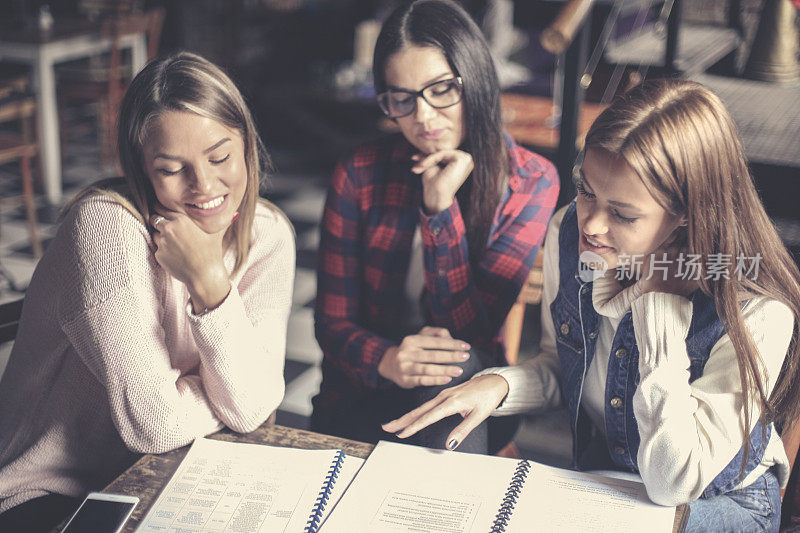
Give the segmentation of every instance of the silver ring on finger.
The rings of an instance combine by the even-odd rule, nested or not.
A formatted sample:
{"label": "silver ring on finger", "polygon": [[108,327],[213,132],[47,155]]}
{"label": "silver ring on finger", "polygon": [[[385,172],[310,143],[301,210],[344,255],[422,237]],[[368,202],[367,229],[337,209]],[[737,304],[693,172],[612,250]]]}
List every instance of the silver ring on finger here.
{"label": "silver ring on finger", "polygon": [[161,223],[166,220],[165,217],[161,216],[157,216],[153,221],[153,227],[156,228]]}

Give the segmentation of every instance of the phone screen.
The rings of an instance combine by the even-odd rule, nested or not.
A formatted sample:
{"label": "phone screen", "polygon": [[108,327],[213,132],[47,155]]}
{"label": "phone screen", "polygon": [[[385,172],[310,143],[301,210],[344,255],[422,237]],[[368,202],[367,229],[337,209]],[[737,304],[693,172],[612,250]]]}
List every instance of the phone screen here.
{"label": "phone screen", "polygon": [[83,502],[77,513],[62,533],[115,533],[124,522],[135,505],[134,503],[88,499]]}

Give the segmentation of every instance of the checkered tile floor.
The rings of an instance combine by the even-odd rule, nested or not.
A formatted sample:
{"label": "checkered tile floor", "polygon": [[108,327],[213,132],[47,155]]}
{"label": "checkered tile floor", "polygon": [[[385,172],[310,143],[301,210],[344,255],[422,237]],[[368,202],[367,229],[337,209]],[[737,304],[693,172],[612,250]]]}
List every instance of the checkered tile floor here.
{"label": "checkered tile floor", "polygon": [[[296,231],[298,257],[293,306],[288,328],[287,356],[285,366],[286,394],[278,413],[278,423],[307,429],[311,412],[311,397],[317,392],[321,376],[319,365],[322,356],[313,334],[313,304],[316,291],[315,266],[319,235],[318,226],[324,202],[327,175],[319,171],[304,173],[278,173],[267,181],[266,196],[283,209],[293,223]],[[0,265],[12,278],[17,290],[13,290],[9,283],[0,277],[0,304],[21,298],[35,268],[35,261],[31,250],[26,222],[20,200],[14,198],[20,194],[18,166],[10,164],[0,166]],[[99,152],[89,137],[66,145],[63,170],[64,198],[68,199],[84,185],[102,177]],[[37,200],[40,237],[45,248],[55,234],[60,207],[47,206],[40,196]],[[295,154],[283,154],[273,153],[279,170],[284,159],[288,168],[302,167]],[[4,369],[11,351],[11,342],[0,346],[0,375]]]}

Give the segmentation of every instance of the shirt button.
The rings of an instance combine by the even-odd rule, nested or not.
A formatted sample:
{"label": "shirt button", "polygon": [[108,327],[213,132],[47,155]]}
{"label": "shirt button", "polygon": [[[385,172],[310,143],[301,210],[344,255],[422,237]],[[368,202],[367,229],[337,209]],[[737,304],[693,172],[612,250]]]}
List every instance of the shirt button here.
{"label": "shirt button", "polygon": [[593,331],[588,334],[588,336],[591,340],[592,339],[596,338],[598,334],[597,331]]}
{"label": "shirt button", "polygon": [[619,455],[622,455],[626,453],[626,451],[624,447],[620,446],[616,446],[614,449],[614,452]]}
{"label": "shirt button", "polygon": [[443,269],[438,269],[438,271],[437,272],[440,277],[445,277],[447,273],[447,271],[446,270],[442,268]]}
{"label": "shirt button", "polygon": [[432,232],[434,236],[438,236],[440,233],[441,232],[441,228],[440,227],[436,227],[432,229]]}
{"label": "shirt button", "polygon": [[622,399],[619,397],[615,397],[611,399],[610,404],[612,407],[617,408],[621,407],[623,403]]}
{"label": "shirt button", "polygon": [[570,331],[570,328],[568,323],[562,323],[560,327],[560,331],[562,335],[568,335]]}
{"label": "shirt button", "polygon": [[616,350],[615,355],[618,358],[622,358],[626,357],[628,352],[627,351],[625,348],[618,348],[620,349]]}

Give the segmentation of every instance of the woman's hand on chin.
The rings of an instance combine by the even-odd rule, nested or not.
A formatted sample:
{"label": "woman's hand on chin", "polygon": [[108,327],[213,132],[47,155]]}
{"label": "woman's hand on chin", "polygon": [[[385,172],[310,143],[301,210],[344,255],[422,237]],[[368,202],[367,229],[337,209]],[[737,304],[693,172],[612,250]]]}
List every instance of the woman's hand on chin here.
{"label": "woman's hand on chin", "polygon": [[445,444],[448,449],[453,450],[482,422],[498,407],[508,393],[509,388],[507,380],[498,375],[488,374],[472,378],[467,382],[454,386],[439,393],[436,397],[401,417],[381,426],[385,431],[396,434],[402,439],[413,435],[422,429],[442,419],[455,414],[460,414],[464,419],[448,436]]}
{"label": "woman's hand on chin", "polygon": [[427,214],[434,215],[449,208],[452,204],[456,194],[474,168],[474,163],[472,157],[469,153],[459,150],[441,150],[428,155],[418,154],[411,157],[415,163],[411,170],[415,173],[421,174],[423,189],[423,206]]}
{"label": "woman's hand on chin", "polygon": [[153,240],[157,248],[155,254],[156,260],[170,275],[185,284],[190,295],[194,312],[197,313],[217,307],[227,296],[231,287],[229,277],[223,261],[223,241],[227,228],[212,234],[206,233],[185,214],[156,207],[156,214],[151,216],[150,223],[153,230]]}
{"label": "woman's hand on chin", "polygon": [[700,274],[687,266],[687,249],[669,245],[660,248],[645,258],[642,266],[641,277],[639,282],[643,294],[650,292],[659,292],[680,295],[688,298],[696,289],[700,288],[700,284],[697,278]]}

